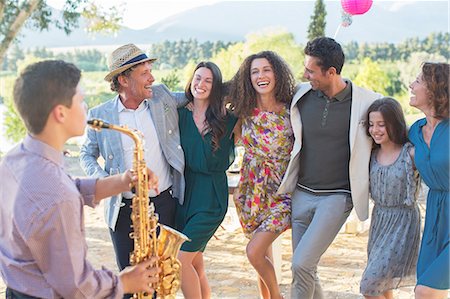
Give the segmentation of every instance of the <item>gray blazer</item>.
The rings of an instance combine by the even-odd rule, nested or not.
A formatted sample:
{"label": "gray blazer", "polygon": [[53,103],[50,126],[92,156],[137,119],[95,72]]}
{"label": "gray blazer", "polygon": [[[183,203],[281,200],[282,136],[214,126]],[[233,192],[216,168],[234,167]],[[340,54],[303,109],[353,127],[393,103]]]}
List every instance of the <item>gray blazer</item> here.
{"label": "gray blazer", "polygon": [[[165,85],[156,85],[152,87],[153,93],[153,97],[149,101],[151,117],[154,123],[159,141],[164,155],[171,168],[173,197],[178,199],[179,203],[183,205],[185,185],[184,176],[184,154],[180,142],[177,107],[183,106],[188,101],[183,93],[171,93]],[[113,130],[107,130],[96,131],[88,126],[85,141],[81,148],[80,155],[80,165],[87,175],[98,178],[108,176],[112,174],[121,173],[125,171],[122,145],[121,141],[120,132]],[[112,124],[119,125],[118,108],[119,96],[116,97],[104,103],[89,110],[88,114],[88,118],[98,118]],[[109,227],[114,230],[122,202],[122,196],[120,194],[105,200],[105,219]],[[104,160],[104,166],[99,165],[98,158],[101,156]]]}
{"label": "gray blazer", "polygon": [[[361,221],[368,219],[369,191],[369,164],[372,145],[372,139],[366,134],[365,119],[368,107],[377,99],[382,97],[382,95],[352,84],[352,99],[349,137],[350,151],[349,174],[352,200],[358,217]],[[297,91],[292,100],[290,117],[295,139],[293,150],[292,150],[289,164],[281,184],[277,192],[280,193],[293,192],[296,186],[300,167],[299,162],[299,155],[301,154],[302,140],[302,123],[299,109],[297,103],[311,88],[310,83],[302,83],[297,87]]]}

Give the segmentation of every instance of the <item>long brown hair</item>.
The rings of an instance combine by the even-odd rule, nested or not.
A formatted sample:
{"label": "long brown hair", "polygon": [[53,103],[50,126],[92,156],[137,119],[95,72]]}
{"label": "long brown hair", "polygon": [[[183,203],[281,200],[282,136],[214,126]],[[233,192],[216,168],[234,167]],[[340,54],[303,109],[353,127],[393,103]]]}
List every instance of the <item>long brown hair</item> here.
{"label": "long brown hair", "polygon": [[[371,112],[380,112],[384,120],[386,130],[390,140],[396,144],[403,145],[408,141],[407,134],[407,127],[403,111],[401,106],[398,101],[392,98],[388,97],[384,97],[375,101],[370,105],[366,114],[366,135],[371,136],[369,132],[369,116]],[[374,144],[374,147],[379,147],[379,144]]]}
{"label": "long brown hair", "polygon": [[447,63],[435,63],[425,62],[422,66],[422,77],[426,84],[431,101],[435,111],[434,117],[438,119],[444,119],[449,118],[449,73],[450,65]]}
{"label": "long brown hair", "polygon": [[195,73],[199,68],[204,67],[210,70],[213,76],[212,88],[209,97],[209,105],[205,113],[205,118],[206,125],[204,131],[211,130],[213,151],[216,151],[220,145],[220,139],[225,135],[225,120],[223,99],[224,93],[224,87],[222,81],[222,75],[218,66],[212,62],[200,62],[196,67],[185,88],[185,94],[189,101],[193,101],[194,97],[191,91],[191,86]]}
{"label": "long brown hair", "polygon": [[289,106],[292,100],[295,88],[295,79],[287,63],[276,53],[271,51],[264,51],[248,56],[241,65],[238,71],[231,80],[228,87],[228,99],[231,103],[235,114],[239,117],[250,116],[256,105],[257,94],[252,85],[250,71],[253,60],[261,58],[266,58],[271,65],[274,72],[276,83],[274,92],[277,102],[285,103],[286,106]]}

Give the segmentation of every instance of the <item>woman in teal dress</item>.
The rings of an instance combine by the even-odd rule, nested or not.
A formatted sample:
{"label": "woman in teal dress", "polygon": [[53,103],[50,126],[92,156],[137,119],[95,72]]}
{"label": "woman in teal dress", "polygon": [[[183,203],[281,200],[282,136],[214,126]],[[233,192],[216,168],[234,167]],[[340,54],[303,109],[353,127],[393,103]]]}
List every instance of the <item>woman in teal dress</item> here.
{"label": "woman in teal dress", "polygon": [[186,164],[185,169],[186,190],[184,204],[178,207],[176,217],[177,229],[189,237],[192,242],[185,242],[182,246],[178,257],[182,263],[181,276],[181,288],[185,298],[199,299],[210,298],[210,289],[204,268],[203,253],[208,242],[222,222],[226,214],[228,203],[228,188],[226,171],[234,159],[234,144],[233,131],[237,118],[227,112],[223,104],[223,91],[222,76],[218,67],[213,62],[201,62],[197,66],[193,75],[187,84],[185,92],[187,97],[191,102],[192,111],[185,108],[179,108],[179,123],[181,143],[184,151]]}
{"label": "woman in teal dress", "polygon": [[422,178],[429,188],[427,199],[425,222],[417,268],[417,285],[415,291],[416,298],[436,299],[447,298],[450,285],[449,270],[449,237],[450,231],[449,208],[449,103],[449,64],[443,63],[424,63],[421,72],[414,82],[410,84],[411,94],[410,105],[419,109],[425,114],[425,118],[419,120],[412,125],[409,132],[409,137],[415,148],[415,164]]}

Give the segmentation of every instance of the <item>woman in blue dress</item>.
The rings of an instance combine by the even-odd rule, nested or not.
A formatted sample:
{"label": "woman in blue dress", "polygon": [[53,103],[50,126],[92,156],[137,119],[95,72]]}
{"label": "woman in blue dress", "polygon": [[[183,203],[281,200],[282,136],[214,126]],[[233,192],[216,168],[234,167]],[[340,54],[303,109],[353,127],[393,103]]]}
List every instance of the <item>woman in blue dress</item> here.
{"label": "woman in blue dress", "polygon": [[450,231],[449,208],[449,63],[424,63],[421,71],[416,80],[410,84],[411,94],[410,105],[420,110],[425,114],[425,118],[416,121],[409,130],[409,137],[415,148],[415,164],[422,178],[429,188],[427,199],[424,233],[422,239],[417,268],[417,284],[415,290],[416,299],[420,298],[433,299],[447,298],[450,283],[449,272],[449,235]]}

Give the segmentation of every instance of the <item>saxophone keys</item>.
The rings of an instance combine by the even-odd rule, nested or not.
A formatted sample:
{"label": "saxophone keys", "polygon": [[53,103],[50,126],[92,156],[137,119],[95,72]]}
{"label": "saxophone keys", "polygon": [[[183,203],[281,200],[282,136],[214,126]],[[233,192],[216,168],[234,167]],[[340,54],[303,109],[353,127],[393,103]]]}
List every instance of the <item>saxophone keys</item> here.
{"label": "saxophone keys", "polygon": [[172,270],[175,272],[179,272],[180,268],[180,265],[178,261],[176,259],[174,262],[173,260],[172,266]]}
{"label": "saxophone keys", "polygon": [[165,276],[172,273],[173,272],[172,263],[170,259],[167,259],[161,262],[161,267],[163,270],[163,275]]}
{"label": "saxophone keys", "polygon": [[172,287],[172,283],[174,280],[174,275],[172,274],[168,275],[163,277],[162,286],[163,289],[166,290],[170,291]]}

